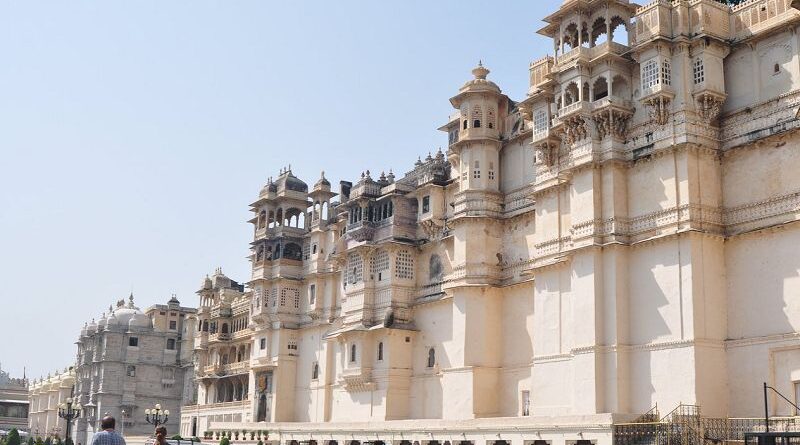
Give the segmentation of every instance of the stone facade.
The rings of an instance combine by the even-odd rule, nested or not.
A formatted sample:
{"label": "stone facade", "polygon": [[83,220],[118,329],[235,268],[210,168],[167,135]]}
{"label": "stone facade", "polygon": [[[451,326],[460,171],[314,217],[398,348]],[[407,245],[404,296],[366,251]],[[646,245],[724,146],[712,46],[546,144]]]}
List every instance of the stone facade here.
{"label": "stone facade", "polygon": [[28,388],[28,393],[30,408],[30,412],[28,425],[29,431],[34,437],[58,436],[63,438],[65,434],[66,424],[64,420],[58,417],[58,408],[60,404],[66,403],[67,399],[74,397],[75,371],[73,367],[69,367],[61,372],[49,375],[45,378],[34,380]]}
{"label": "stone facade", "polygon": [[75,443],[90,443],[92,435],[99,430],[100,420],[106,412],[118,419],[118,428],[128,435],[151,435],[154,427],[145,422],[144,410],[161,403],[163,409],[174,411],[166,425],[172,432],[178,429],[180,406],[191,401],[192,391],[185,392],[187,374],[191,377],[192,349],[185,339],[194,337],[194,309],[181,306],[174,296],[166,305],[153,305],[144,312],[135,307],[131,296],[127,304],[122,299],[96,322],[87,323],[82,330],[77,344],[78,350],[75,377],[75,399],[84,406],[84,415],[75,422]]}
{"label": "stone facade", "polygon": [[30,408],[28,398],[28,387],[29,383],[26,377],[18,378],[11,378],[9,374],[0,368],[0,430],[9,430],[16,427],[19,431],[27,431]]}
{"label": "stone facade", "polygon": [[[614,424],[656,418],[651,408],[691,404],[694,415],[719,418],[760,416],[762,381],[791,397],[800,397],[800,174],[800,32],[800,14],[785,0],[749,0],[732,8],[711,0],[660,0],[641,7],[624,0],[566,0],[539,32],[554,41],[554,53],[530,64],[530,93],[520,102],[506,97],[480,64],[450,102],[456,111],[441,129],[448,134],[449,150],[428,156],[402,177],[364,172],[356,183],[341,181],[336,192],[323,175],[311,188],[288,169],[269,181],[253,204],[252,272],[246,293],[219,273],[203,284],[195,347],[203,352],[196,368],[199,400],[182,410],[182,434],[200,435],[207,431],[270,430],[269,441],[393,442],[567,445],[612,442]],[[771,395],[772,415],[794,415],[792,408]],[[213,326],[239,326],[237,331],[206,330]]]}

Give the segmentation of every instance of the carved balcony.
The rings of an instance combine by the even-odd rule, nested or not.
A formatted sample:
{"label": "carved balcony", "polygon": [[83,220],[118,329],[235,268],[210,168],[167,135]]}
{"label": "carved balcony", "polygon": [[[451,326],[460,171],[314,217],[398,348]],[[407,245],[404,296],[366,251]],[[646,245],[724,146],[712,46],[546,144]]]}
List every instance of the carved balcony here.
{"label": "carved balcony", "polygon": [[594,101],[592,105],[593,109],[592,115],[598,135],[601,140],[608,136],[622,140],[626,139],[628,124],[635,111],[632,101],[613,96],[609,96]]}

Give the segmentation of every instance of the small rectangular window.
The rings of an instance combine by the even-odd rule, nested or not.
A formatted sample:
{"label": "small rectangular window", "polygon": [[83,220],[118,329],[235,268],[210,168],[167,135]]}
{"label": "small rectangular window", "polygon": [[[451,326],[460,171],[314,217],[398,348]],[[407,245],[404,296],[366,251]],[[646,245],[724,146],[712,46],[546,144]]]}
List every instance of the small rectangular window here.
{"label": "small rectangular window", "polygon": [[259,347],[260,345],[260,350],[265,350],[266,348],[266,339],[261,337]]}
{"label": "small rectangular window", "polygon": [[138,347],[138,337],[130,337],[129,340],[129,346],[134,347]]}
{"label": "small rectangular window", "polygon": [[[794,382],[795,400],[795,404],[800,407],[800,382]],[[794,412],[795,417],[800,415],[800,411],[798,411],[795,407]]]}
{"label": "small rectangular window", "polygon": [[176,341],[177,340],[169,338],[171,339],[167,339],[167,344],[166,349],[169,350],[175,350],[176,348]]}
{"label": "small rectangular window", "polygon": [[311,284],[309,288],[309,300],[310,304],[314,304],[315,302],[316,292],[316,288],[315,284]]}
{"label": "small rectangular window", "polygon": [[422,210],[423,214],[426,213],[430,212],[430,196],[428,195],[423,197],[422,202]]}
{"label": "small rectangular window", "polygon": [[530,391],[526,390],[525,390],[521,392],[522,412],[522,416],[529,416],[530,414]]}
{"label": "small rectangular window", "polygon": [[177,328],[177,321],[175,320],[170,320],[169,325],[169,329],[172,330],[176,330]]}

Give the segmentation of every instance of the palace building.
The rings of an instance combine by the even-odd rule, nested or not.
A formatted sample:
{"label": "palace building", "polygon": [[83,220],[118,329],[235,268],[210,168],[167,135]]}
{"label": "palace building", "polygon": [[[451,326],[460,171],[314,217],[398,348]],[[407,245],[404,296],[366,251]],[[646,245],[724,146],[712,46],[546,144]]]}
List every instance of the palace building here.
{"label": "palace building", "polygon": [[8,372],[4,371],[0,367],[0,430],[7,431],[13,428],[23,431],[27,431],[30,408],[28,398],[28,388],[30,383],[24,374],[22,378],[11,378]]}
{"label": "palace building", "polygon": [[73,421],[74,443],[89,444],[95,432],[101,431],[100,420],[107,413],[117,418],[117,429],[127,435],[151,435],[154,427],[145,422],[145,410],[153,408],[157,403],[174,414],[167,419],[166,427],[175,432],[179,425],[179,408],[193,399],[193,358],[192,349],[196,309],[181,306],[174,296],[164,305],[154,305],[143,311],[134,305],[133,294],[126,303],[122,298],[96,321],[84,324],[77,342],[77,363],[69,378],[74,384],[73,399],[84,407],[82,416]]}
{"label": "palace building", "polygon": [[[748,0],[732,7],[713,0],[658,0],[641,7],[625,0],[569,0],[547,17],[539,33],[553,41],[553,53],[531,63],[528,96],[509,99],[480,63],[450,100],[455,112],[440,129],[448,135],[448,148],[420,160],[405,174],[363,172],[355,182],[341,181],[334,187],[323,175],[310,186],[285,168],[266,184],[252,204],[253,240],[249,247],[252,272],[244,287],[218,271],[203,281],[194,335],[196,400],[181,409],[181,434],[214,437],[227,431],[262,433],[270,443],[381,444],[580,445],[652,443],[661,427],[635,428],[639,424],[676,426],[680,436],[729,441],[746,430],[763,429],[763,409],[763,381],[796,402],[800,396],[800,34],[800,13],[786,0]],[[770,392],[770,415],[793,416],[794,408]]]}

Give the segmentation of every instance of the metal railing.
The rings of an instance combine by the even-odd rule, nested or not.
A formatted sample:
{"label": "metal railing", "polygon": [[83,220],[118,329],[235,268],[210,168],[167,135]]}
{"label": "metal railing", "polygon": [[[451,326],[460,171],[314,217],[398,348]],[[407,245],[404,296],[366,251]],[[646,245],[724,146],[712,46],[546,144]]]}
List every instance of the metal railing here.
{"label": "metal railing", "polygon": [[[766,432],[765,420],[756,418],[718,418],[702,417],[699,405],[680,405],[669,413],[659,419],[656,407],[639,417],[631,423],[613,425],[613,445],[709,445],[732,441],[743,441],[746,434]],[[771,417],[769,421],[769,430],[783,432],[800,432],[800,418],[792,417]]]}

